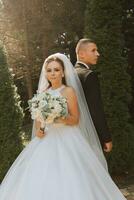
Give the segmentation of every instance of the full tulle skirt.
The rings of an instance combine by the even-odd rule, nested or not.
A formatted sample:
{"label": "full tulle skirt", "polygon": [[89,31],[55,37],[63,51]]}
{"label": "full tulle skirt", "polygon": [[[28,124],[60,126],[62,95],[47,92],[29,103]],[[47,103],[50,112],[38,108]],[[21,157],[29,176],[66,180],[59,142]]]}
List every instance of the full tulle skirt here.
{"label": "full tulle skirt", "polygon": [[45,137],[41,139],[36,137],[28,144],[15,161],[9,170],[4,179],[1,185],[0,190],[0,200],[125,200],[125,198],[112,180],[110,176],[95,155],[93,151],[83,136],[81,135],[80,130],[77,126],[65,126],[57,127],[53,126],[49,128]]}

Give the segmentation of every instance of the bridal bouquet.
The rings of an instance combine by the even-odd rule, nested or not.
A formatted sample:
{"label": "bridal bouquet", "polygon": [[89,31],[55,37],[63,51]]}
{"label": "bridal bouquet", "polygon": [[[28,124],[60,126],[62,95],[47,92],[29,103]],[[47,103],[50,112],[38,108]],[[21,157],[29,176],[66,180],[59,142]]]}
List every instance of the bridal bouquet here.
{"label": "bridal bouquet", "polygon": [[66,117],[68,113],[67,105],[67,101],[66,98],[59,96],[53,96],[50,94],[46,92],[46,93],[35,94],[33,98],[28,101],[29,107],[29,109],[31,113],[31,118],[35,120],[36,118],[36,120],[41,122],[41,127],[44,127],[46,123],[47,124],[54,122],[55,119],[61,117]]}

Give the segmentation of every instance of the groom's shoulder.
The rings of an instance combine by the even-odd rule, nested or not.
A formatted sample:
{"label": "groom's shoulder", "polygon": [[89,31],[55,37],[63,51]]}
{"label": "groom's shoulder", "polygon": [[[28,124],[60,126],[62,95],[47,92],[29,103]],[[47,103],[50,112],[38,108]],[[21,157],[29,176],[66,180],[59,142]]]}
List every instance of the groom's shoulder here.
{"label": "groom's shoulder", "polygon": [[92,71],[93,72],[89,73],[86,79],[88,80],[86,81],[99,82],[99,77],[98,79],[99,73],[98,72]]}
{"label": "groom's shoulder", "polygon": [[88,75],[89,74],[93,72],[92,70],[86,68],[83,64],[80,63],[76,63],[75,68],[76,71],[80,78],[81,77],[87,77]]}
{"label": "groom's shoulder", "polygon": [[80,63],[76,63],[75,68],[76,71],[80,79],[84,81],[85,82],[87,80],[94,81],[98,81],[98,73],[93,71],[90,69],[88,69],[85,67]]}
{"label": "groom's shoulder", "polygon": [[93,78],[98,79],[98,73],[94,71],[90,70],[92,71],[88,74],[87,78]]}

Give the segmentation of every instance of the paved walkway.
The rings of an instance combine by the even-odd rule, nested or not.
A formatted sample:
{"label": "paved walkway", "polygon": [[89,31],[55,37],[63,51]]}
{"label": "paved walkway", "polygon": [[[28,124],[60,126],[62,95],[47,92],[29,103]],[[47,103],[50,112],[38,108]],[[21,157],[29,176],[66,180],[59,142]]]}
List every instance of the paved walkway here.
{"label": "paved walkway", "polygon": [[120,189],[122,193],[123,193],[127,200],[134,200],[134,176],[132,171],[129,175],[123,176],[118,176],[117,178],[117,176],[113,178],[113,179]]}
{"label": "paved walkway", "polygon": [[128,200],[134,200],[134,184],[123,188],[121,188],[121,191],[127,199]]}

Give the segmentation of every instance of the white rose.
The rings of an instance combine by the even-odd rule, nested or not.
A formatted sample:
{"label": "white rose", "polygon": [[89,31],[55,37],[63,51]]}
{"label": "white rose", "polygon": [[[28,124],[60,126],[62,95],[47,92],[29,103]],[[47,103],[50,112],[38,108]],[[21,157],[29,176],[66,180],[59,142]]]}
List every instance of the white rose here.
{"label": "white rose", "polygon": [[61,106],[58,102],[54,102],[54,106],[53,104],[54,108],[53,112],[56,113],[60,113],[62,111],[62,107]]}
{"label": "white rose", "polygon": [[46,106],[47,102],[47,101],[44,100],[39,102],[39,107],[42,108]]}
{"label": "white rose", "polygon": [[40,117],[41,114],[39,110],[37,109],[33,109],[31,113],[32,117],[32,119],[36,119]]}

